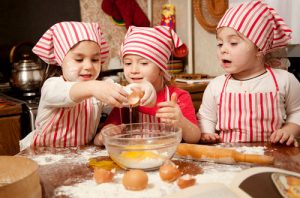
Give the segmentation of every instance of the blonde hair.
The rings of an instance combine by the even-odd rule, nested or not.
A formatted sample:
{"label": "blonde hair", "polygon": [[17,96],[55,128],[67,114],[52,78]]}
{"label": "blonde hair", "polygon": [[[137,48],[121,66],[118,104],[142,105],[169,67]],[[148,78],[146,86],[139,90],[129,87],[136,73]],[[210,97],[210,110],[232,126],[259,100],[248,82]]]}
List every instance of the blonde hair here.
{"label": "blonde hair", "polygon": [[290,65],[290,62],[288,58],[287,57],[287,48],[281,48],[274,51],[270,52],[266,54],[265,53],[264,59],[264,63],[269,66],[273,68],[275,68],[287,70]]}

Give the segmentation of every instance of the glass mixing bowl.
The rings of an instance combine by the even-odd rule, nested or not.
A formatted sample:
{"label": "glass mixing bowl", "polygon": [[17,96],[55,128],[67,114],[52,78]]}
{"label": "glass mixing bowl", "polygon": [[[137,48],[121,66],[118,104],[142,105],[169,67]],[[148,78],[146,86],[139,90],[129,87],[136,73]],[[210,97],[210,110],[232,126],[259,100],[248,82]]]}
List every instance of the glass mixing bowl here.
{"label": "glass mixing bowl", "polygon": [[131,124],[124,124],[116,126],[109,127],[103,130],[102,132],[104,144],[106,148],[111,159],[121,167],[125,169],[132,169],[153,170],[159,168],[163,163],[167,159],[171,159],[175,153],[178,145],[181,141],[182,137],[182,132],[181,128],[171,126],[167,124],[161,123],[135,123]]}

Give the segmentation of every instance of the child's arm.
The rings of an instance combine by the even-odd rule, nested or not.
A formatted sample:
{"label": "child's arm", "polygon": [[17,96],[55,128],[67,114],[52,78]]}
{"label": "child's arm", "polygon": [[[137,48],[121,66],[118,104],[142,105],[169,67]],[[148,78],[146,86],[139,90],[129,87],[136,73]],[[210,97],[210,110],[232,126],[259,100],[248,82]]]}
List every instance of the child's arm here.
{"label": "child's arm", "polygon": [[177,97],[176,93],[173,93],[171,97],[171,101],[166,102],[162,102],[158,104],[159,109],[157,110],[156,115],[156,116],[160,118],[162,122],[169,123],[177,127],[183,128],[182,129],[182,136],[184,141],[188,143],[196,143],[199,141],[201,134],[200,128],[189,120],[183,115],[181,110],[178,104],[177,103]]}
{"label": "child's arm", "polygon": [[285,75],[280,76],[282,77],[280,78],[285,80],[284,93],[285,91],[285,104],[287,119],[286,117],[286,122],[281,129],[274,131],[270,137],[270,141],[273,143],[281,142],[279,143],[285,143],[288,145],[293,145],[294,139],[295,136],[299,136],[300,134],[300,98],[299,96],[300,84],[293,74],[286,72],[287,76],[284,79]]}
{"label": "child's arm", "polygon": [[112,124],[108,124],[104,126],[99,133],[95,136],[94,140],[94,144],[100,146],[102,146],[104,144],[103,139],[103,131],[108,129],[109,127],[110,133],[111,135],[116,134],[120,134],[125,126],[126,125],[118,125]]}
{"label": "child's arm", "polygon": [[295,140],[295,137],[300,135],[300,126],[296,124],[290,123],[286,123],[282,128],[275,131],[274,131],[270,137],[271,144],[272,143],[276,143],[278,142],[282,144],[286,143],[287,146],[294,145],[295,147],[299,147],[299,146]]}
{"label": "child's arm", "polygon": [[145,80],[139,83],[132,83],[126,86],[127,87],[131,88],[132,90],[137,88],[138,89],[142,90],[144,92],[144,96],[141,98],[140,103],[141,106],[152,107],[154,107],[156,104],[156,91],[152,84],[149,82]]}
{"label": "child's arm", "polygon": [[200,143],[216,143],[220,142],[220,136],[216,133],[217,115],[217,104],[214,97],[214,91],[216,91],[213,87],[213,82],[211,82],[206,88],[202,99],[202,103],[198,112],[197,115],[198,120],[200,128],[202,133],[201,134]]}
{"label": "child's arm", "polygon": [[118,107],[122,107],[122,104],[127,102],[127,94],[120,85],[114,83],[109,81],[101,81],[93,80],[91,81],[79,82],[74,84],[71,88],[70,91],[70,98],[75,102],[79,102],[85,99],[93,96],[104,103],[114,106]]}

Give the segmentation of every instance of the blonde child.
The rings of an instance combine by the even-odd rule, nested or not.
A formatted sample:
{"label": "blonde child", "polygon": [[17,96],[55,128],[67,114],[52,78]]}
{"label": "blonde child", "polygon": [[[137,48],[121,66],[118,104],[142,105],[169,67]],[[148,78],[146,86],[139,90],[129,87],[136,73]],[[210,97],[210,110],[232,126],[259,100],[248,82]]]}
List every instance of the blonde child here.
{"label": "blonde child", "polygon": [[[106,60],[108,56],[108,46],[97,23],[70,22],[62,22],[54,25],[45,33],[33,48],[33,52],[50,65],[49,68],[61,69],[61,75],[48,78],[44,83],[41,90],[41,95],[36,122],[36,129],[21,142],[24,148],[30,141],[32,146],[40,146],[63,147],[76,146],[88,144],[93,138],[96,132],[100,119],[102,109],[105,104],[113,106],[122,107],[127,101],[127,94],[123,89],[123,87],[110,81],[98,81],[96,79],[101,71],[101,66]],[[149,97],[151,101],[144,97],[144,103],[148,104],[152,102],[152,92],[156,92],[149,86],[145,86],[142,84],[136,84],[135,86],[145,91],[145,97]]]}
{"label": "blonde child", "polygon": [[283,20],[275,11],[266,4],[260,1],[253,1],[241,4],[228,10],[218,24],[216,37],[218,45],[217,55],[221,65],[227,74],[218,77],[211,81],[205,91],[202,104],[197,115],[199,120],[201,130],[204,133],[201,138],[201,142],[215,142],[220,140],[224,142],[266,142],[279,143],[289,145],[294,145],[294,136],[300,133],[300,96],[299,98],[300,85],[294,75],[284,70],[271,68],[270,65],[266,65],[265,57],[269,53],[286,46],[291,37],[291,30],[285,24]]}
{"label": "blonde child", "polygon": [[[182,45],[182,43],[176,33],[168,27],[164,26],[158,26],[151,28],[130,26],[121,47],[121,56],[124,68],[124,73],[126,80],[130,83],[137,83],[145,79],[152,83],[157,93],[157,104],[152,108],[141,106],[137,108],[138,113],[136,122],[151,122],[157,123],[159,122],[168,123],[182,128],[183,140],[190,143],[198,143],[200,136],[200,130],[198,126],[194,108],[191,98],[188,92],[170,85],[169,84],[171,77],[167,70],[167,63],[174,47],[177,48]],[[113,125],[117,125],[124,121],[124,117],[129,116],[129,113],[123,113],[123,120],[120,116],[119,109],[115,108],[111,113],[102,130]],[[102,136],[101,133],[95,137],[94,143],[98,145],[102,145]]]}

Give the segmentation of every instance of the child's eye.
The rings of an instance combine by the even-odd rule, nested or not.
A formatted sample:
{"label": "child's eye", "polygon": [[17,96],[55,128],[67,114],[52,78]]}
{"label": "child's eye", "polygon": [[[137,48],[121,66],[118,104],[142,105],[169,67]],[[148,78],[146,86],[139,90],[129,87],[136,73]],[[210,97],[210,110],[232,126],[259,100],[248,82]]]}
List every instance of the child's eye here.
{"label": "child's eye", "polygon": [[222,47],[223,44],[222,43],[218,43],[217,46],[218,47]]}
{"label": "child's eye", "polygon": [[99,59],[92,59],[92,62],[99,62]]}
{"label": "child's eye", "polygon": [[230,44],[233,46],[235,46],[239,43],[235,42],[232,42]]}
{"label": "child's eye", "polygon": [[126,63],[125,61],[124,65],[128,66],[132,64],[129,62]]}
{"label": "child's eye", "polygon": [[142,65],[148,65],[148,62],[141,62]]}
{"label": "child's eye", "polygon": [[82,59],[75,59],[76,62],[82,62],[84,60]]}

